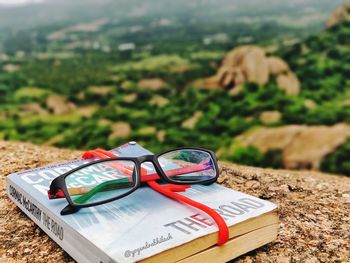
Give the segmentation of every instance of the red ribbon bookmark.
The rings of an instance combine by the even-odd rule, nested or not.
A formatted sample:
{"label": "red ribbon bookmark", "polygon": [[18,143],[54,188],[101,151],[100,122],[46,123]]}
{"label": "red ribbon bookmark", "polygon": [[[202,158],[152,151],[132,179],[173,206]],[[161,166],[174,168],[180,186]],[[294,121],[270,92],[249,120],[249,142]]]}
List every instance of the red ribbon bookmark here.
{"label": "red ribbon bookmark", "polygon": [[[217,245],[222,245],[228,241],[229,237],[229,230],[227,225],[223,218],[213,209],[203,204],[184,196],[175,192],[184,192],[191,185],[180,185],[170,184],[160,185],[154,180],[159,179],[158,175],[147,175],[147,171],[145,168],[141,168],[141,177],[148,177],[141,181],[145,182],[155,191],[163,195],[176,200],[183,202],[200,210],[204,212],[212,218],[218,227],[218,236]],[[81,158],[85,159],[96,158],[103,159],[114,158],[118,157],[118,156],[108,151],[101,149],[86,151]]]}

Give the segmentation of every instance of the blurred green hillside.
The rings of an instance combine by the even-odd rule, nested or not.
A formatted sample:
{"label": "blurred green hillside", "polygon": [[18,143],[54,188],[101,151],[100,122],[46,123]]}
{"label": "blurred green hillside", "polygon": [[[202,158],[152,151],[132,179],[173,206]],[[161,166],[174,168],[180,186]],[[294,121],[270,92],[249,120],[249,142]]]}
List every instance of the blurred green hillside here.
{"label": "blurred green hillside", "polygon": [[[241,163],[269,167],[285,167],[295,169],[317,169],[337,173],[350,174],[350,163],[346,158],[350,152],[350,129],[347,125],[350,121],[350,83],[347,78],[350,74],[350,22],[342,21],[327,29],[323,29],[326,16],[342,1],[332,3],[315,1],[307,3],[297,1],[296,5],[285,5],[279,1],[271,1],[271,9],[262,8],[261,1],[248,1],[232,7],[232,17],[225,5],[230,6],[226,1],[204,5],[195,2],[191,5],[181,1],[171,12],[167,8],[146,2],[145,8],[136,1],[120,8],[120,16],[110,10],[103,18],[93,13],[82,14],[73,19],[57,15],[57,21],[50,20],[50,13],[33,20],[25,26],[18,24],[11,26],[11,12],[6,12],[0,33],[0,138],[6,140],[20,140],[71,148],[87,149],[96,147],[113,148],[129,140],[134,140],[156,152],[179,146],[200,146],[215,150],[221,158]],[[280,87],[289,79],[271,75],[266,82],[254,81],[244,74],[244,80],[235,91],[231,92],[237,83],[222,84],[222,80],[215,82],[214,88],[202,83],[218,76],[225,56],[233,48],[252,44],[261,46],[264,58],[282,58],[287,64],[288,72],[282,72],[279,76],[295,76],[298,86],[297,92],[291,92]],[[52,0],[40,6],[20,9],[21,12],[48,10],[46,5],[55,5]],[[108,9],[110,2],[106,1],[100,6],[101,10]],[[299,155],[309,158],[304,162],[292,156]],[[301,145],[298,149],[291,148],[290,144]],[[234,70],[234,66],[230,66],[225,74]],[[297,23],[290,22],[297,18],[303,17]],[[75,6],[71,12],[81,10]],[[161,15],[161,10],[167,10],[165,15]],[[322,147],[323,140],[328,147]],[[94,4],[88,0],[87,6]]]}

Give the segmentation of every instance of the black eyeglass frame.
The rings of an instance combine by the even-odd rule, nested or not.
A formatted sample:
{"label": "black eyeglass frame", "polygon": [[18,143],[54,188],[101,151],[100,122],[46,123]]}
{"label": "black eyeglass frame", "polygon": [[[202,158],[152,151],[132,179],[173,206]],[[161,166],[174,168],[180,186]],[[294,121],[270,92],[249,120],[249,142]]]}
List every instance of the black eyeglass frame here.
{"label": "black eyeglass frame", "polygon": [[[175,184],[179,185],[194,184],[199,184],[208,185],[216,182],[219,175],[219,170],[216,156],[214,152],[210,150],[202,148],[190,147],[181,147],[165,151],[158,154],[153,154],[136,157],[124,157],[108,158],[95,161],[82,165],[67,172],[59,176],[52,181],[50,185],[50,193],[54,195],[61,189],[64,193],[64,195],[68,203],[68,205],[61,211],[61,215],[65,215],[77,212],[82,208],[95,206],[100,205],[114,201],[122,198],[130,194],[139,188],[141,184],[141,177],[140,172],[142,163],[149,162],[153,164],[156,171],[160,179],[167,183]],[[100,163],[106,162],[110,162],[112,161],[130,161],[134,163],[136,169],[134,169],[135,173],[133,176],[135,176],[136,181],[133,187],[128,191],[120,195],[108,199],[87,204],[77,204],[73,202],[68,191],[66,183],[65,178],[75,172],[89,166]],[[184,181],[184,182],[173,180],[167,176],[161,167],[158,158],[170,152],[178,151],[179,150],[195,150],[202,151],[208,153],[211,157],[215,170],[216,174],[213,178],[201,181]]]}

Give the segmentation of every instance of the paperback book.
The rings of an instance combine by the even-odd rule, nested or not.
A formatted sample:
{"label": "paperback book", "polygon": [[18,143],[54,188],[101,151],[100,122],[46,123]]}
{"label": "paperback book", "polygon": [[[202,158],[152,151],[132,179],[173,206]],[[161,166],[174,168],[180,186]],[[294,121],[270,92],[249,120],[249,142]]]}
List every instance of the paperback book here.
{"label": "paperback book", "polygon": [[[223,246],[216,246],[217,233],[218,229],[211,219],[205,214],[194,208],[163,196],[146,186],[119,200],[98,206],[85,208],[74,214],[61,216],[60,211],[68,204],[65,198],[49,200],[47,194],[51,181],[58,176],[68,171],[88,162],[88,160],[78,159],[12,174],[7,177],[7,192],[10,199],[32,220],[73,258],[79,262],[173,262],[224,262],[236,257],[274,240],[277,236],[278,224],[277,208],[275,204],[222,186],[216,183],[209,185],[193,185],[181,194],[215,209],[224,219],[230,230],[230,240]],[[135,157],[152,153],[139,145],[129,143],[110,151],[121,157]],[[150,165],[145,164],[145,168],[151,172],[154,168]]]}

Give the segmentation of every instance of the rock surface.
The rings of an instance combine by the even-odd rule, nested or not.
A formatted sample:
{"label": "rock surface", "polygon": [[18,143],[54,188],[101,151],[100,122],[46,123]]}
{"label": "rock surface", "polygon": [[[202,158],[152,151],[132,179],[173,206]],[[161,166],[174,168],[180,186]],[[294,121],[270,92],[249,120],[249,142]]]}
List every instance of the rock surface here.
{"label": "rock surface", "polygon": [[276,79],[278,87],[286,92],[287,95],[298,95],[300,91],[300,83],[296,75],[292,72],[287,72],[289,73],[278,75]]}
{"label": "rock surface", "polygon": [[282,114],[278,111],[265,111],[261,113],[259,118],[262,123],[266,125],[270,124],[277,123],[281,120],[282,116]]}
{"label": "rock surface", "polygon": [[71,102],[68,101],[67,97],[59,95],[52,95],[47,98],[46,103],[47,108],[51,110],[53,113],[58,115],[60,114],[64,114],[68,113],[76,108],[75,104]]}
{"label": "rock surface", "polygon": [[158,95],[154,95],[149,102],[149,104],[153,106],[162,107],[166,105],[170,102],[169,99],[166,98]]}
{"label": "rock surface", "polygon": [[197,111],[193,114],[193,116],[188,119],[183,121],[181,125],[182,128],[190,129],[194,129],[196,125],[199,120],[203,115],[203,112]]}
{"label": "rock surface", "polygon": [[141,88],[147,89],[155,91],[159,90],[163,88],[167,85],[165,81],[159,78],[153,78],[151,79],[143,79],[139,81],[138,81],[137,85]]}
{"label": "rock surface", "polygon": [[[220,163],[221,172],[219,179],[219,183],[231,188],[269,200],[279,205],[279,211],[281,223],[277,240],[267,245],[238,258],[234,262],[244,263],[251,262],[350,262],[350,215],[350,177],[335,176],[312,172],[295,172],[280,170],[261,169],[225,163]],[[75,262],[28,218],[7,198],[5,190],[6,184],[5,179],[8,174],[22,170],[33,168],[65,160],[77,158],[82,154],[78,151],[63,150],[51,147],[41,147],[26,143],[20,143],[0,142],[0,205],[1,209],[0,226],[0,262]]]}
{"label": "rock surface", "polygon": [[288,169],[309,169],[318,170],[323,159],[327,155],[331,153],[337,148],[346,142],[346,139],[350,137],[350,126],[346,124],[338,124],[333,126],[316,126],[294,125],[289,125],[278,127],[268,128],[264,127],[249,131],[238,136],[233,147],[237,144],[243,146],[253,145],[254,146],[264,153],[270,150],[282,150],[283,162],[284,167]]}
{"label": "rock surface", "polygon": [[36,102],[31,102],[33,103],[28,103],[21,105],[21,109],[26,112],[35,113],[39,115],[45,115],[49,114],[47,110],[43,108],[40,104]]}
{"label": "rock surface", "polygon": [[113,91],[113,86],[91,86],[87,88],[88,92],[99,96],[104,97],[110,95]]}
{"label": "rock surface", "polygon": [[246,82],[251,83],[255,83],[259,85],[266,85],[270,79],[275,79],[279,88],[283,90],[289,95],[297,95],[300,91],[300,83],[297,77],[290,69],[287,63],[279,57],[273,56],[267,56],[264,50],[257,46],[240,46],[227,53],[224,58],[221,66],[215,76],[202,80],[198,80],[193,83],[194,86],[200,86],[211,89],[218,87],[229,89],[231,94],[235,94],[239,92],[241,88]]}
{"label": "rock surface", "polygon": [[131,127],[129,123],[125,122],[117,122],[113,124],[111,128],[112,130],[112,131],[108,138],[109,140],[114,139],[122,138],[126,138],[130,135],[131,131]]}
{"label": "rock surface", "polygon": [[345,21],[349,22],[350,20],[350,3],[346,3],[335,10],[328,18],[326,22],[326,27],[329,28],[330,28],[340,23]]}

